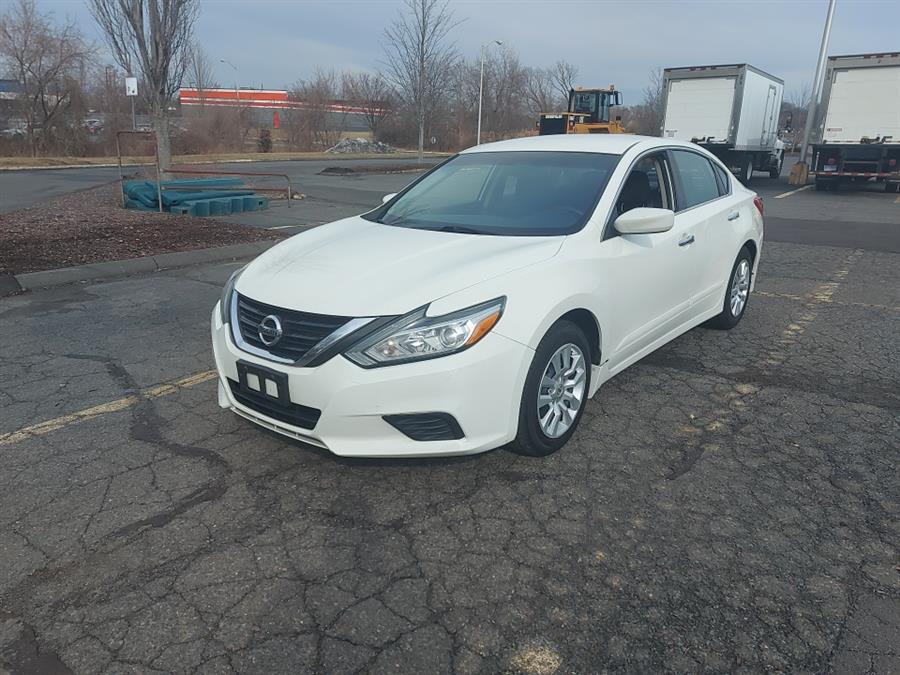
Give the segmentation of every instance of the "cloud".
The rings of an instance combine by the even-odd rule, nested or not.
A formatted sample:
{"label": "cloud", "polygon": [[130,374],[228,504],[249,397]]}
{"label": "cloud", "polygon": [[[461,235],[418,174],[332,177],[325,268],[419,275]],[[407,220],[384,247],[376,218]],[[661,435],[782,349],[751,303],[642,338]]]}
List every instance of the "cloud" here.
{"label": "cloud", "polygon": [[[639,99],[649,71],[657,67],[748,62],[784,79],[789,92],[812,80],[827,3],[823,0],[762,1],[758,0],[643,0],[594,2],[583,0],[451,0],[450,7],[462,22],[453,33],[461,53],[475,59],[481,45],[498,38],[517,50],[524,64],[543,67],[563,58],[580,66],[579,82],[587,87],[615,83],[630,102]],[[216,65],[222,57],[238,66],[239,84],[282,87],[311,74],[317,68],[378,70],[381,61],[383,32],[402,7],[402,0],[337,0],[314,2],[204,0],[196,34]],[[845,0],[836,7],[830,54],[900,50],[900,3],[895,0]],[[41,8],[73,16],[89,34],[97,35],[83,3],[69,0],[37,0]],[[233,82],[235,75],[228,66],[221,66],[216,75],[223,84]]]}

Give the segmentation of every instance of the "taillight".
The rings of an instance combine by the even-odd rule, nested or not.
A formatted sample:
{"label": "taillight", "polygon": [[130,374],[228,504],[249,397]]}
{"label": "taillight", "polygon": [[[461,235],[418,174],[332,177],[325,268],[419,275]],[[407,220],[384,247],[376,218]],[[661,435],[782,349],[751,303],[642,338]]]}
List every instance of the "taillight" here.
{"label": "taillight", "polygon": [[890,159],[888,163],[890,167],[894,168],[897,164],[897,160],[895,159]]}
{"label": "taillight", "polygon": [[836,165],[837,163],[837,159],[835,158],[829,158],[828,160],[827,158],[826,164],[831,165]]}
{"label": "taillight", "polygon": [[754,198],[754,205],[758,210],[761,216],[764,212],[764,205],[762,197],[757,194]]}

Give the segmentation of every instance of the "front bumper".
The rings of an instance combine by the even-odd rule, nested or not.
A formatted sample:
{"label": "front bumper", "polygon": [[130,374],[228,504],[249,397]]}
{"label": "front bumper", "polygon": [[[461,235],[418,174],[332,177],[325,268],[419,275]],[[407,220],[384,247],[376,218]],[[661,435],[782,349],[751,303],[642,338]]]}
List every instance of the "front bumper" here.
{"label": "front bumper", "polygon": [[[481,452],[498,447],[512,440],[517,432],[520,396],[534,352],[526,346],[493,332],[484,337],[475,347],[453,355],[420,362],[369,369],[359,367],[342,356],[336,356],[316,368],[300,368],[272,362],[241,350],[234,344],[229,327],[222,324],[217,304],[212,313],[211,327],[214,356],[219,377],[218,396],[219,405],[276,432],[326,449],[340,456],[391,458],[462,455]],[[236,401],[225,379],[238,380],[237,365],[238,360],[286,373],[291,402],[322,410],[321,416],[313,429],[303,429],[269,417]],[[384,420],[383,415],[447,412],[459,423],[465,437],[456,440],[414,441]]]}

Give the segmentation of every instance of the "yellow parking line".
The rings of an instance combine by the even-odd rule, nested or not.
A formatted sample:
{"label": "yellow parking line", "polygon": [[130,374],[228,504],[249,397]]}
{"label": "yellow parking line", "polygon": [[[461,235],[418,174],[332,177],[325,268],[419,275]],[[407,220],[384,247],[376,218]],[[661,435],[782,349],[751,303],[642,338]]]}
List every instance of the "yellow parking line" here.
{"label": "yellow parking line", "polygon": [[773,199],[780,199],[785,198],[802,191],[807,190],[813,187],[813,185],[807,185],[775,196],[774,195]]}
{"label": "yellow parking line", "polygon": [[[835,300],[829,296],[824,302],[835,305],[851,307],[859,307],[868,309],[885,310],[896,312],[900,312],[900,306],[893,306],[889,305]],[[753,295],[769,298],[777,298],[800,302],[808,302],[811,300],[820,300],[819,295],[802,295],[755,290]]]}
{"label": "yellow parking line", "polygon": [[78,422],[110,413],[122,411],[134,405],[143,399],[152,399],[171,394],[216,378],[218,373],[214,370],[198,373],[173,381],[142,390],[137,394],[94,406],[12,432],[0,435],[0,447],[14,444],[30,438],[41,436]]}

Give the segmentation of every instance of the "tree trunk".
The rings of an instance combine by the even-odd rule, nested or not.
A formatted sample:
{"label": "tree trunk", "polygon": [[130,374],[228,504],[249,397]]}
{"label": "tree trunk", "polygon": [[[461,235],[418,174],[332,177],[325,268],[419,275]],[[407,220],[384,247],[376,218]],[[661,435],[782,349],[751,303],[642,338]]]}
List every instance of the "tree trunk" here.
{"label": "tree trunk", "polygon": [[157,143],[159,164],[162,175],[162,179],[166,177],[165,172],[171,165],[171,143],[169,123],[168,117],[165,109],[158,106],[152,106],[153,126]]}
{"label": "tree trunk", "polygon": [[421,162],[423,161],[425,118],[424,112],[420,110],[419,113],[418,118],[418,161]]}

